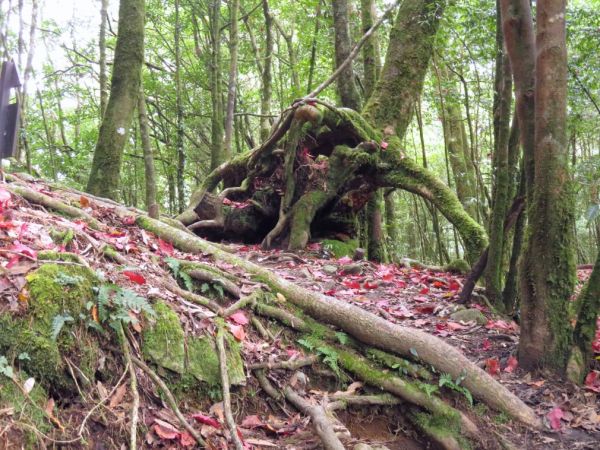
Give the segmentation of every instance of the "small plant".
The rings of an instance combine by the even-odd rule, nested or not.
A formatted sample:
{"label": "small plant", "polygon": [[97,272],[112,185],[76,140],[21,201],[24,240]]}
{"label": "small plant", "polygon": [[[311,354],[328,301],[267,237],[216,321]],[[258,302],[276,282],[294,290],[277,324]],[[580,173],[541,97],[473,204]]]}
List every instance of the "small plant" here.
{"label": "small plant", "polygon": [[176,279],[180,279],[183,283],[187,290],[193,292],[194,288],[194,284],[192,278],[186,272],[181,270],[181,263],[178,259],[168,257],[163,260],[167,263],[175,278]]}
{"label": "small plant", "polygon": [[[128,289],[123,289],[116,285],[108,284],[104,284],[98,288],[97,295],[97,319],[100,324],[106,323],[114,329],[117,329],[120,324],[137,323],[137,319],[129,313],[133,310],[143,312],[152,317],[156,315],[152,307],[146,299],[137,295],[135,292]],[[96,305],[88,303],[89,309],[91,309]]]}
{"label": "small plant", "polygon": [[72,322],[75,320],[68,314],[61,314],[54,317],[52,323],[51,339],[55,341],[60,333],[62,329],[67,322]]}
{"label": "small plant", "polygon": [[74,276],[63,273],[59,273],[55,280],[56,283],[62,286],[75,286],[83,282],[84,278],[76,275]]}
{"label": "small plant", "polygon": [[12,379],[14,378],[14,372],[12,367],[8,362],[7,358],[5,356],[1,355],[0,356],[0,374]]}
{"label": "small plant", "polygon": [[440,376],[439,383],[439,387],[447,387],[451,389],[464,395],[468,401],[471,406],[473,406],[473,398],[471,393],[468,389],[461,385],[461,382],[465,379],[466,375],[462,374],[454,381],[449,374],[444,373]]}

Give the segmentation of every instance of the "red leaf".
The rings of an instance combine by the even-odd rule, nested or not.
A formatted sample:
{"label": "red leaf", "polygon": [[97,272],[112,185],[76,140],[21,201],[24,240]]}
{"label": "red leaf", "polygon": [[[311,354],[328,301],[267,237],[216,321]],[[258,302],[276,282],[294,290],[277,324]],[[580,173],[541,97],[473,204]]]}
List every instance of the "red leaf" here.
{"label": "red leaf", "polygon": [[596,392],[600,393],[600,372],[598,371],[591,371],[586,377],[584,383],[586,389]]}
{"label": "red leaf", "polygon": [[336,290],[335,289],[331,289],[329,290],[324,292],[324,294],[330,296],[334,296],[336,294]]}
{"label": "red leaf", "polygon": [[241,427],[251,429],[261,427],[263,427],[265,424],[259,417],[258,415],[250,415],[245,418],[240,425]]}
{"label": "red leaf", "polygon": [[196,442],[194,438],[187,432],[182,432],[179,436],[179,440],[181,445],[184,447],[191,447],[195,446]]}
{"label": "red leaf", "polygon": [[422,288],[418,293],[423,295],[428,293],[429,292],[429,288],[427,287]]}
{"label": "red leaf", "polygon": [[349,280],[351,281],[345,281],[344,280],[343,285],[351,289],[360,289],[360,284],[359,282],[354,280]]}
{"label": "red leaf", "polygon": [[11,206],[10,203],[12,196],[10,192],[3,188],[0,188],[0,207],[7,207]]}
{"label": "red leaf", "polygon": [[447,324],[448,330],[453,331],[463,330],[464,329],[468,327],[455,322],[447,322]]}
{"label": "red leaf", "polygon": [[169,423],[158,419],[154,419],[155,423],[154,422],[153,428],[156,433],[161,439],[165,439],[169,440],[176,439],[180,434],[179,430]]}
{"label": "red leaf", "polygon": [[372,282],[366,281],[363,286],[366,289],[376,289],[378,288],[378,284],[374,282]]}
{"label": "red leaf", "polygon": [[490,358],[485,361],[486,370],[490,375],[495,376],[499,373],[500,366],[499,362],[497,358]]}
{"label": "red leaf", "polygon": [[9,269],[16,265],[19,261],[20,260],[20,256],[18,255],[13,255],[9,260],[5,267],[7,269]]}
{"label": "red leaf", "polygon": [[86,197],[82,195],[81,197],[80,195],[80,204],[82,208],[86,208],[90,206],[90,200]]}
{"label": "red leaf", "polygon": [[159,238],[158,239],[158,245],[159,249],[162,253],[166,255],[171,256],[174,254],[174,248],[172,244],[163,240]]}
{"label": "red leaf", "polygon": [[37,259],[37,252],[29,247],[20,243],[19,241],[15,241],[15,242],[11,247],[10,249],[15,252],[28,256],[34,259]]}
{"label": "red leaf", "polygon": [[492,346],[490,341],[488,340],[490,339],[485,339],[482,344],[482,350],[487,351],[491,350]]}
{"label": "red leaf", "polygon": [[550,423],[551,428],[554,430],[559,430],[561,427],[561,420],[564,416],[564,413],[561,408],[557,407],[554,407],[547,415],[547,417]]}
{"label": "red leaf", "polygon": [[381,150],[385,150],[388,146],[388,143],[384,141],[382,143],[381,141],[380,147],[383,149]]}
{"label": "red leaf", "polygon": [[449,290],[456,291],[458,291],[460,288],[460,284],[455,280],[451,280],[449,284]]}
{"label": "red leaf", "polygon": [[237,324],[238,325],[245,325],[249,323],[249,320],[243,311],[237,311],[229,316],[228,319]]}
{"label": "red leaf", "polygon": [[230,331],[235,338],[239,341],[244,341],[245,337],[245,332],[242,325],[235,325],[230,323],[229,326]]}
{"label": "red leaf", "polygon": [[434,283],[432,285],[437,288],[440,288],[445,286],[445,283],[440,281],[434,281]]}
{"label": "red leaf", "polygon": [[420,314],[431,314],[434,312],[435,306],[431,304],[428,304],[426,305],[419,306],[413,309]]}
{"label": "red leaf", "polygon": [[352,259],[350,257],[346,256],[339,258],[338,261],[339,264],[348,264],[352,262]]}
{"label": "red leaf", "polygon": [[195,413],[197,414],[192,414],[192,418],[201,423],[207,425],[211,426],[217,429],[221,429],[221,425],[217,420],[213,418],[200,413]]}
{"label": "red leaf", "polygon": [[507,365],[504,370],[504,372],[511,373],[518,367],[518,360],[513,356],[511,356],[508,358]]}
{"label": "red leaf", "polygon": [[123,271],[122,273],[131,281],[133,282],[141,285],[146,283],[146,279],[140,274],[136,272],[130,271]]}

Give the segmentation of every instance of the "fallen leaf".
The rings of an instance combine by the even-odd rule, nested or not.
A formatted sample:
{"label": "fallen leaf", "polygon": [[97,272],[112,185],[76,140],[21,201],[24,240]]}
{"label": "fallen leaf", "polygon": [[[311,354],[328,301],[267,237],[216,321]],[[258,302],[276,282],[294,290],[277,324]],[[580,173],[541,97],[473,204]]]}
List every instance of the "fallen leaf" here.
{"label": "fallen leaf", "polygon": [[173,256],[174,252],[174,248],[172,244],[163,240],[160,238],[158,238],[158,247],[160,251],[164,254],[168,256]]}
{"label": "fallen leaf", "polygon": [[249,415],[241,422],[240,426],[244,428],[252,429],[265,426],[265,424],[260,418],[258,415]]}
{"label": "fallen leaf", "polygon": [[510,356],[507,361],[507,365],[504,369],[504,372],[511,373],[518,367],[518,360],[514,356]]}
{"label": "fallen leaf", "polygon": [[229,323],[229,329],[233,336],[239,341],[244,341],[245,337],[245,332],[243,326],[239,325],[235,325],[231,323]]}
{"label": "fallen leaf", "polygon": [[176,439],[180,434],[179,430],[172,425],[167,422],[163,421],[159,419],[154,419],[155,422],[152,428],[155,432],[161,439],[165,439],[169,440]]}
{"label": "fallen leaf", "polygon": [[486,370],[490,375],[495,376],[499,373],[500,366],[499,362],[497,358],[490,358],[486,360],[485,364]]}
{"label": "fallen leaf", "polygon": [[122,273],[131,281],[133,282],[141,285],[146,283],[146,279],[140,274],[136,272],[130,271],[123,271]]}
{"label": "fallen leaf", "polygon": [[547,417],[549,421],[550,425],[553,430],[560,430],[561,426],[561,419],[564,417],[564,413],[561,408],[557,407],[554,407],[547,415]]}
{"label": "fallen leaf", "polygon": [[196,445],[196,441],[187,431],[185,432],[180,433],[179,438],[180,444],[185,447],[192,447]]}
{"label": "fallen leaf", "polygon": [[111,398],[110,403],[109,401],[109,406],[111,409],[114,408],[119,405],[122,401],[127,391],[127,384],[123,384],[118,387],[116,391]]}
{"label": "fallen leaf", "polygon": [[245,325],[249,323],[249,320],[246,315],[243,311],[237,311],[229,316],[228,319],[229,319],[238,325]]}
{"label": "fallen leaf", "polygon": [[24,391],[28,394],[32,391],[35,385],[35,379],[32,377],[30,377],[24,382],[23,387]]}
{"label": "fallen leaf", "polygon": [[82,195],[81,197],[80,195],[80,204],[82,208],[86,208],[90,206],[90,200],[86,197]]}
{"label": "fallen leaf", "polygon": [[584,383],[585,389],[600,393],[600,372],[595,370],[588,373],[588,374],[585,379]]}
{"label": "fallen leaf", "polygon": [[209,416],[199,413],[195,413],[197,414],[192,414],[192,418],[199,422],[200,423],[211,426],[217,429],[221,429],[221,424],[215,419]]}

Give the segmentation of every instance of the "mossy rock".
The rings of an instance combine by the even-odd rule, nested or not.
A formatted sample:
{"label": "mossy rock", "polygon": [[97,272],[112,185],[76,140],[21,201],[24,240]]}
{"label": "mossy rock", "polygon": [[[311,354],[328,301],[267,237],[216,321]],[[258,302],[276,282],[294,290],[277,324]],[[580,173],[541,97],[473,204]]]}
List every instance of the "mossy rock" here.
{"label": "mossy rock", "polygon": [[[65,375],[62,355],[67,354],[89,379],[93,378],[98,349],[96,341],[88,337],[87,331],[78,321],[80,316],[87,313],[85,307],[87,302],[94,299],[94,287],[98,281],[96,276],[89,268],[71,265],[45,264],[26,277],[29,295],[26,313],[16,318],[6,314],[0,317],[0,354],[6,355],[9,360],[15,361],[18,355],[26,353],[28,357],[18,361],[18,366],[35,378],[37,382],[55,390],[71,390],[75,387],[70,377]],[[64,324],[57,337],[53,338],[53,321],[58,315],[69,316],[74,320]]]}
{"label": "mossy rock", "polygon": [[465,309],[457,311],[450,315],[451,320],[466,322],[474,322],[478,325],[482,326],[487,324],[488,320],[482,313],[482,312],[477,309],[471,308],[473,309]]}
{"label": "mossy rock", "polygon": [[159,366],[173,371],[180,374],[184,373],[185,367],[185,335],[178,316],[165,302],[157,302],[154,306],[154,310],[156,315],[146,327],[143,334],[143,342],[142,349],[145,357]]}
{"label": "mossy rock", "polygon": [[[30,401],[26,399],[21,390],[7,377],[0,375],[0,410],[10,408],[14,417],[21,418],[18,420],[28,423],[41,432],[47,434],[52,430],[52,426],[49,421],[44,415],[43,410],[46,406],[48,401],[48,395],[42,386],[37,382],[29,394],[30,399],[40,408],[36,408]],[[30,429],[16,424],[10,430],[18,429],[21,436],[15,438],[19,440],[20,448],[37,448],[35,444],[39,442],[37,435]],[[22,372],[14,374],[21,384],[30,376]],[[9,439],[12,439],[9,433]]]}
{"label": "mossy rock", "polygon": [[340,258],[345,256],[352,257],[358,247],[358,240],[353,239],[346,241],[337,240],[329,239],[321,240],[323,249],[324,249],[332,253],[336,258]]}
{"label": "mossy rock", "polygon": [[[187,371],[197,379],[211,385],[220,385],[220,377],[219,364],[216,347],[214,340],[208,336],[193,338],[188,341],[188,364]],[[231,335],[226,334],[226,352],[230,384],[235,385],[244,385],[246,379],[240,345]]]}
{"label": "mossy rock", "polygon": [[444,266],[444,270],[450,272],[462,274],[466,274],[470,272],[471,268],[468,262],[462,259],[454,259]]}

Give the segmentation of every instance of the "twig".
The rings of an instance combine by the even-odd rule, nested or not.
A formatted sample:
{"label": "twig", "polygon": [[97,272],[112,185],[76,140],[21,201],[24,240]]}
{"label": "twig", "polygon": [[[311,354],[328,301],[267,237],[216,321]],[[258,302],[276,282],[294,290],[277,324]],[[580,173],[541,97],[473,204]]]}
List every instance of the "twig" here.
{"label": "twig", "polygon": [[131,350],[121,322],[120,321],[118,330],[122,348],[130,375],[130,387],[132,392],[133,400],[131,408],[130,442],[130,450],[137,450],[137,428],[139,413],[139,409],[140,399],[137,384],[137,377],[135,373],[135,369],[131,359]]}
{"label": "twig", "polygon": [[244,448],[237,433],[237,427],[231,411],[231,401],[229,387],[229,376],[227,370],[227,363],[224,339],[224,331],[221,325],[219,327],[216,339],[220,371],[225,419],[230,432],[231,439],[235,446],[236,450],[244,450]]}
{"label": "twig", "polygon": [[204,440],[201,436],[187,421],[177,406],[177,402],[170,390],[161,378],[141,360],[132,355],[131,354],[131,359],[135,365],[136,365],[151,378],[154,383],[161,389],[165,396],[166,401],[173,411],[183,427],[190,433],[197,443],[203,446],[206,445]]}
{"label": "twig", "polygon": [[262,323],[256,316],[252,315],[251,320],[252,323],[263,339],[271,341],[275,339],[273,335]]}
{"label": "twig", "polygon": [[95,411],[97,409],[110,399],[124,379],[128,371],[128,367],[126,367],[123,373],[113,388],[108,394],[108,395],[99,402],[92,408],[88,412],[84,418],[80,426],[78,431],[78,435],[82,438],[84,428],[86,423],[91,416]]}

